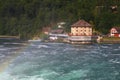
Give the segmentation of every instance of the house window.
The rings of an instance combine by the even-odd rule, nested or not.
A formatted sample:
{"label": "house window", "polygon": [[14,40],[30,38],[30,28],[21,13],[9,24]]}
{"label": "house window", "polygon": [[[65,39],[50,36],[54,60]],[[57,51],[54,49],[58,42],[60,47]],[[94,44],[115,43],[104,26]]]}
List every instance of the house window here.
{"label": "house window", "polygon": [[78,36],[78,33],[76,33],[76,36]]}
{"label": "house window", "polygon": [[78,28],[77,26],[76,28]]}

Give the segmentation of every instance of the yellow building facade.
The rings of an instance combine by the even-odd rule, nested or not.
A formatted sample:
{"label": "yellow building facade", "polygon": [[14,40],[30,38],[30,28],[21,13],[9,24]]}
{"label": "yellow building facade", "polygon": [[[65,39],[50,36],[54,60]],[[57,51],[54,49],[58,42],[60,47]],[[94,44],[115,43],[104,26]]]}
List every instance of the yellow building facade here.
{"label": "yellow building facade", "polygon": [[78,21],[72,25],[71,26],[71,36],[92,36],[92,26],[87,22],[83,20],[80,20]]}

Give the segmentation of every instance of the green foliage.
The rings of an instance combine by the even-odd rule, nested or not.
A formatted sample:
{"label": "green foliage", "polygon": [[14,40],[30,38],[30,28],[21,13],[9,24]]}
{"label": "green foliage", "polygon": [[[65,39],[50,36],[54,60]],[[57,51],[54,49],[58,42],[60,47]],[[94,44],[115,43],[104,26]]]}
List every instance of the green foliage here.
{"label": "green foliage", "polygon": [[[70,25],[76,21],[80,19],[83,19],[89,22],[92,22],[94,26],[94,29],[98,30],[98,31],[106,34],[107,33],[108,33],[110,28],[114,26],[120,26],[120,14],[119,16],[120,10],[120,1],[118,0],[0,0],[0,35],[20,35],[22,39],[23,38],[31,38],[39,33],[41,33],[42,28],[53,23],[57,23],[61,21],[67,22],[66,23],[65,28],[69,33],[70,29]],[[110,8],[114,5],[118,5],[117,9],[117,13],[112,12]],[[117,1],[119,2],[116,2]]]}
{"label": "green foliage", "polygon": [[49,36],[45,34],[41,33],[40,36],[40,38],[44,40],[48,40]]}

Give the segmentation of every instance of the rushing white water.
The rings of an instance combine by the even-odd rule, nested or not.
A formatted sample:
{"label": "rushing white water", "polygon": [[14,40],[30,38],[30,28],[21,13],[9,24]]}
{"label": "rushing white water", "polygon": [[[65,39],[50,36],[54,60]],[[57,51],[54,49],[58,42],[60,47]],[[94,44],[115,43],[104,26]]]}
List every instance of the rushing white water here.
{"label": "rushing white water", "polygon": [[60,43],[52,43],[34,42],[30,43],[26,46],[21,46],[20,43],[18,43],[14,42],[16,43],[4,44],[0,45],[0,57],[1,63],[0,68],[2,69],[0,75],[0,80],[119,80],[120,78],[120,52],[120,45],[118,44],[102,44],[82,45],[75,45]]}

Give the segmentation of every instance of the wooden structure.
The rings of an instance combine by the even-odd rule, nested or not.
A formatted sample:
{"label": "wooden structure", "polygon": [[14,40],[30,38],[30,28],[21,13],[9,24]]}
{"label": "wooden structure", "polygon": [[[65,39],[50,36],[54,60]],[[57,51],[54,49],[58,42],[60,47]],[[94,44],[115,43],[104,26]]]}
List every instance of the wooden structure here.
{"label": "wooden structure", "polygon": [[42,31],[43,33],[48,35],[51,29],[51,27],[43,27]]}
{"label": "wooden structure", "polygon": [[68,38],[68,34],[66,33],[65,32],[63,28],[59,28],[57,29],[51,30],[51,32],[49,34],[49,39],[53,41],[58,40],[62,40]]}

